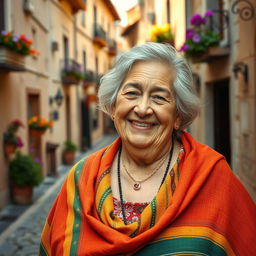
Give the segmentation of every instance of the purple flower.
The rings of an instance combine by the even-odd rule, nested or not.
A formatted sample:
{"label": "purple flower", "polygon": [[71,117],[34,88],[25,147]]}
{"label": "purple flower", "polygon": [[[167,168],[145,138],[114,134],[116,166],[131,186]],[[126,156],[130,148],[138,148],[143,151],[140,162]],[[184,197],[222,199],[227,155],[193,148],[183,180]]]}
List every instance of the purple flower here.
{"label": "purple flower", "polygon": [[205,12],[204,16],[206,17],[210,17],[214,15],[213,11],[209,10]]}
{"label": "purple flower", "polygon": [[201,41],[201,37],[197,34],[195,34],[194,36],[193,34],[192,41],[195,43],[199,43]]}
{"label": "purple flower", "polygon": [[31,153],[35,152],[35,149],[34,148],[30,148],[29,151]]}
{"label": "purple flower", "polygon": [[1,33],[4,37],[5,36],[9,33],[6,31],[1,31]]}
{"label": "purple flower", "polygon": [[190,20],[190,24],[193,25],[198,25],[205,24],[205,19],[199,14],[194,14],[191,18]]}
{"label": "purple flower", "polygon": [[18,42],[19,41],[19,37],[16,35],[14,35],[12,40],[14,41],[12,42]]}
{"label": "purple flower", "polygon": [[192,29],[187,29],[186,32],[186,40],[187,40],[193,37],[194,33],[194,30]]}
{"label": "purple flower", "polygon": [[36,157],[35,156],[34,161],[40,164],[42,163],[40,157]]}
{"label": "purple flower", "polygon": [[180,48],[179,52],[180,51],[185,51],[189,50],[189,46],[185,44]]}

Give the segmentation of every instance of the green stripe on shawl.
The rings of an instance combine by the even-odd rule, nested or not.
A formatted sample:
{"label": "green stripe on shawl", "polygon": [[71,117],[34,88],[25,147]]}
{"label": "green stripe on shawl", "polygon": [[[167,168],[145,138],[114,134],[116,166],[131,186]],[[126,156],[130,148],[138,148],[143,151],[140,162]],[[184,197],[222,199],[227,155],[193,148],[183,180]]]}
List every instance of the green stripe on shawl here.
{"label": "green stripe on shawl", "polygon": [[44,247],[41,241],[40,245],[39,254],[41,256],[48,256],[47,252]]}
{"label": "green stripe on shawl", "polygon": [[111,187],[108,187],[104,192],[100,200],[98,207],[98,212],[100,215],[102,208],[103,204],[105,200],[112,192]]}
{"label": "green stripe on shawl", "polygon": [[211,241],[207,239],[202,238],[190,237],[184,237],[180,238],[176,238],[158,241],[150,244],[145,247],[132,256],[138,256],[149,255],[153,256],[168,255],[196,255],[219,256],[225,256],[227,255],[224,249]]}
{"label": "green stripe on shawl", "polygon": [[150,204],[151,208],[151,213],[152,211],[151,215],[152,213],[150,224],[150,228],[154,226],[156,221],[156,207],[157,201],[156,203],[156,198],[154,198],[151,202]]}
{"label": "green stripe on shawl", "polygon": [[78,163],[74,172],[75,188],[75,195],[73,203],[74,213],[74,221],[72,233],[72,240],[70,250],[70,255],[76,255],[78,246],[78,242],[80,238],[81,218],[81,205],[79,197],[78,184],[83,165],[84,165],[85,159]]}

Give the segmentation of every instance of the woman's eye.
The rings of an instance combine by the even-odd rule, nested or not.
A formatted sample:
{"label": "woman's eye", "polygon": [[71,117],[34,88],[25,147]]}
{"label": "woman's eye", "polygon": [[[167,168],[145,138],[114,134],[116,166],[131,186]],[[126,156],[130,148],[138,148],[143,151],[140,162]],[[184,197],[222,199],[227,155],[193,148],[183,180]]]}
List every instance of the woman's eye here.
{"label": "woman's eye", "polygon": [[125,94],[125,95],[130,96],[137,96],[140,94],[136,91],[127,91]]}
{"label": "woman's eye", "polygon": [[164,97],[159,95],[153,95],[152,98],[157,101],[160,102],[165,102],[168,100]]}

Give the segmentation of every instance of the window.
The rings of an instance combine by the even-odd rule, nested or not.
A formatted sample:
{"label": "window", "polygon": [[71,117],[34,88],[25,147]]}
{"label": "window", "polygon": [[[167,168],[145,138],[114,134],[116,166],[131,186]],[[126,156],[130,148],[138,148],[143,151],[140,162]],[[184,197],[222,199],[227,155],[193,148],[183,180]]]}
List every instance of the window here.
{"label": "window", "polygon": [[63,36],[63,48],[64,64],[67,65],[68,65],[69,51],[69,45],[68,38],[65,36]]}
{"label": "window", "polygon": [[84,72],[86,69],[86,61],[87,55],[86,57],[86,52],[84,49],[83,54],[83,62]]}
{"label": "window", "polygon": [[[84,26],[86,26],[86,11],[85,13],[86,10],[85,9],[83,10],[81,16],[82,14],[81,19],[81,24]],[[83,0],[83,1],[86,6],[86,0]]]}
{"label": "window", "polygon": [[4,6],[4,1],[6,0],[0,0],[0,31],[3,30],[5,30],[5,17],[4,13],[5,15]]}

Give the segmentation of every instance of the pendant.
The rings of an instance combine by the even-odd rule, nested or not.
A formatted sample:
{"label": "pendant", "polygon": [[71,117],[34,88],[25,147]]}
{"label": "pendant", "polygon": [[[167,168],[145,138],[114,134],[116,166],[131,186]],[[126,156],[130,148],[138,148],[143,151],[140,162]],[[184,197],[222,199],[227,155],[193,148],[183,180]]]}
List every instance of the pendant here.
{"label": "pendant", "polygon": [[141,189],[141,184],[139,183],[135,183],[133,186],[134,190],[138,191],[139,190]]}

